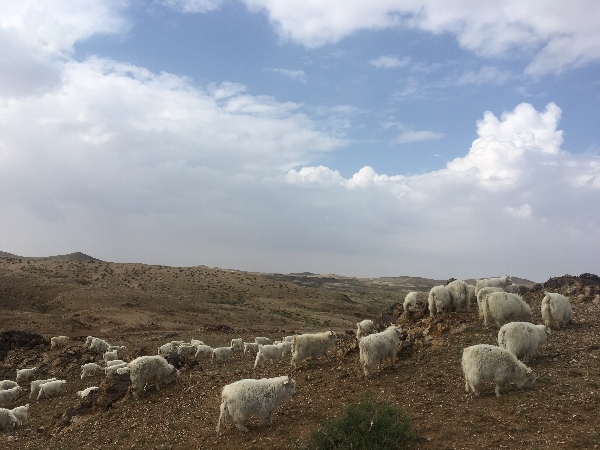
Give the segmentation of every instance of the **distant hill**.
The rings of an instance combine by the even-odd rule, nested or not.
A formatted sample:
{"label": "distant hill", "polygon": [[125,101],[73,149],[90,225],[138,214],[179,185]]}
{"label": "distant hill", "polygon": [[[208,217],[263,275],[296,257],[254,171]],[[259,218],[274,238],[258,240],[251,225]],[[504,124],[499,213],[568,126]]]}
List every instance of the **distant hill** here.
{"label": "distant hill", "polygon": [[0,252],[0,258],[9,258],[29,260],[41,260],[64,261],[92,261],[97,262],[102,261],[98,259],[80,252],[76,252],[68,254],[63,255],[59,255],[44,257],[24,257],[1,251]]}

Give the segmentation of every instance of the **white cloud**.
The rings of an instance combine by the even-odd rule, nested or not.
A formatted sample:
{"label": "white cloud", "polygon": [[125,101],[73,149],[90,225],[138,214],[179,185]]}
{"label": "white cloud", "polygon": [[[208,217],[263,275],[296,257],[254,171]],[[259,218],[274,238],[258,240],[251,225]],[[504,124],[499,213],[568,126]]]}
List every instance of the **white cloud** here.
{"label": "white cloud", "polygon": [[479,72],[474,72],[470,71],[463,74],[459,77],[456,83],[457,85],[474,84],[478,84],[478,85],[490,83],[495,84],[503,84],[511,78],[511,74],[510,71],[505,71],[492,67],[488,66],[481,68]]}
{"label": "white cloud", "polygon": [[254,270],[287,271],[304,270],[362,275],[481,276],[506,272],[541,280],[555,273],[589,271],[600,242],[600,217],[592,206],[600,201],[600,165],[596,156],[576,156],[562,150],[562,132],[556,128],[562,111],[553,103],[540,113],[526,103],[498,117],[487,111],[477,125],[478,137],[467,154],[438,171],[411,176],[382,174],[367,165],[349,177],[325,166],[310,166],[317,156],[340,147],[344,141],[320,130],[297,104],[277,102],[271,98],[249,95],[243,85],[228,83],[199,88],[186,79],[169,74],[154,74],[141,68],[102,59],[65,63],[60,86],[50,92],[0,102],[0,192],[2,196],[0,249],[30,255],[50,254],[78,250],[109,260],[132,260],[169,264],[205,264]]}
{"label": "white cloud", "polygon": [[386,56],[382,56],[375,60],[370,61],[370,64],[378,68],[383,68],[387,69],[405,67],[409,65],[411,61],[411,58],[407,56],[401,60],[397,57],[393,55]]}
{"label": "white cloud", "polygon": [[407,130],[402,132],[400,136],[394,141],[401,144],[421,141],[432,140],[438,140],[443,137],[443,133],[438,133],[428,130],[423,130],[417,131],[411,130]]}
{"label": "white cloud", "polygon": [[34,0],[21,0],[17,1],[3,0],[0,3],[0,27],[6,31],[11,33],[15,39],[29,46],[30,50],[38,56],[43,55],[70,55],[73,51],[73,46],[76,42],[86,39],[95,34],[107,34],[122,33],[128,29],[129,24],[122,14],[129,2],[125,0],[104,1],[84,0],[74,2],[67,0],[49,0],[41,2]]}
{"label": "white cloud", "polygon": [[536,76],[580,66],[600,59],[600,4],[592,0],[575,0],[567,2],[550,2],[507,0],[493,2],[473,2],[469,0],[376,0],[369,2],[358,0],[333,0],[325,2],[307,2],[303,0],[243,0],[251,11],[264,11],[281,37],[299,42],[310,48],[336,42],[361,29],[379,30],[403,26],[437,34],[449,33],[455,36],[460,46],[482,56],[507,55],[516,50],[532,59],[525,73]]}
{"label": "white cloud", "polygon": [[504,206],[504,209],[507,213],[515,217],[519,218],[524,219],[528,218],[532,216],[532,206],[528,204],[524,204],[519,207]]}
{"label": "white cloud", "polygon": [[99,1],[85,0],[74,2],[66,0],[51,0],[42,2],[30,0],[11,1],[3,0],[0,4],[0,47],[3,51],[0,60],[0,95],[14,97],[38,93],[51,89],[59,85],[61,73],[60,64],[72,55],[75,43],[86,39],[95,34],[108,34],[123,33],[128,30],[129,24],[122,14],[128,2],[121,0],[103,2]]}
{"label": "white cloud", "polygon": [[206,13],[217,9],[227,0],[161,0],[162,3],[167,6],[181,11],[187,13]]}
{"label": "white cloud", "polygon": [[302,70],[295,70],[283,69],[273,68],[271,69],[266,69],[273,72],[287,77],[294,81],[298,81],[306,85],[306,73]]}
{"label": "white cloud", "polygon": [[[554,273],[579,273],[597,262],[600,232],[600,214],[589,206],[600,202],[600,162],[596,155],[573,155],[561,149],[562,132],[556,128],[562,111],[552,103],[539,113],[531,105],[522,104],[498,117],[487,111],[477,125],[478,137],[467,154],[448,163],[445,169],[419,175],[406,176],[378,174],[372,167],[365,167],[347,179],[325,167],[319,167],[318,173],[324,177],[296,179],[294,186],[319,186],[319,193],[327,192],[335,198],[328,204],[331,210],[343,217],[351,201],[360,208],[362,219],[356,219],[352,226],[358,236],[361,230],[370,229],[375,239],[363,238],[362,242],[374,246],[384,259],[392,254],[402,255],[411,263],[401,264],[403,272],[440,274],[464,277],[489,275],[495,273],[518,273],[541,281]],[[288,172],[289,177],[306,170]],[[335,173],[335,178],[323,175]]]}

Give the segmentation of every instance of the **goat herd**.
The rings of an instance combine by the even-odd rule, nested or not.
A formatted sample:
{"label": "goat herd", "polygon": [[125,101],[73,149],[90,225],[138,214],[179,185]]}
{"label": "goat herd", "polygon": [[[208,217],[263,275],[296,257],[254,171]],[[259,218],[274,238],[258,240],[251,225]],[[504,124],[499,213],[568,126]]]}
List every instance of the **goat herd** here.
{"label": "goat herd", "polygon": [[[541,305],[543,325],[531,324],[531,309],[516,292],[517,287],[508,276],[478,280],[475,287],[460,280],[432,288],[427,299],[430,316],[451,311],[469,311],[472,301],[476,297],[479,314],[486,326],[493,322],[500,327],[497,346],[481,344],[465,348],[461,359],[466,391],[479,395],[479,387],[483,381],[493,381],[498,397],[502,386],[513,382],[519,388],[531,386],[535,381],[535,375],[519,358],[526,362],[549,337],[552,329],[563,326],[571,321],[571,306],[568,298],[556,293],[546,293]],[[256,354],[254,368],[290,355],[292,367],[296,367],[308,358],[316,359],[324,355],[337,341],[336,332],[330,331],[317,333],[298,334],[273,342],[267,337],[256,337],[254,342],[245,342],[238,338],[232,339],[229,347],[212,348],[201,341],[193,339],[189,342],[173,341],[160,346],[157,355],[138,357],[127,363],[122,358],[126,347],[112,345],[100,338],[88,336],[84,346],[103,355],[104,367],[94,362],[81,365],[81,379],[103,372],[108,376],[129,373],[132,394],[136,399],[148,388],[154,385],[158,391],[161,385],[174,382],[180,373],[165,357],[175,352],[183,356],[210,357],[215,361],[225,361],[235,350]],[[217,432],[222,433],[227,422],[231,421],[243,432],[249,431],[244,424],[251,416],[257,416],[261,424],[271,424],[271,413],[282,403],[295,394],[296,382],[286,375],[273,378],[245,379],[223,386]],[[371,320],[363,320],[357,324],[359,359],[364,375],[368,377],[389,357],[394,367],[399,341],[403,333],[400,327],[393,325],[381,332],[370,334],[374,324]],[[22,390],[20,383],[30,381],[30,401],[59,395],[67,382],[55,378],[35,380],[36,367],[16,369],[16,381],[6,380],[0,381],[0,405],[7,405],[17,400]],[[0,408],[0,429],[9,430],[26,423],[29,407],[29,403],[12,409]],[[418,306],[418,292],[412,292],[407,295],[403,305],[408,314]],[[66,346],[70,341],[67,336],[51,337],[51,348]],[[81,400],[100,389],[94,385],[76,393]]]}

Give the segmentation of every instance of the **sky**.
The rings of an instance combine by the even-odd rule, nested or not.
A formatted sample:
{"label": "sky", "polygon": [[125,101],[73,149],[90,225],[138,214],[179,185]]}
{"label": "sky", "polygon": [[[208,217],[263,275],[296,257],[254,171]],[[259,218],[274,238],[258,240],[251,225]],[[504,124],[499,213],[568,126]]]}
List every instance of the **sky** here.
{"label": "sky", "polygon": [[181,266],[203,265],[243,270],[284,273],[304,271],[366,277],[409,275],[440,279],[512,275],[538,281],[565,274],[600,273],[600,26],[600,4],[596,0],[479,2],[471,0],[152,0],[0,1],[0,250],[24,256],[45,256],[80,251],[103,260]]}

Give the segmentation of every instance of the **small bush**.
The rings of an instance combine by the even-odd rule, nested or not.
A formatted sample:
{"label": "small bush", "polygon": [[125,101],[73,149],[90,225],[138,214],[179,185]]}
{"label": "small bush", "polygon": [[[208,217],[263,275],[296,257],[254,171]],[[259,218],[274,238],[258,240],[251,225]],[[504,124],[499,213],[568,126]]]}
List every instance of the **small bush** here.
{"label": "small bush", "polygon": [[312,437],[303,447],[308,450],[351,449],[356,450],[380,450],[401,449],[409,441],[416,437],[409,420],[403,411],[386,404],[375,406],[367,401],[356,405],[349,405],[342,415],[325,423],[317,430],[312,433]]}

